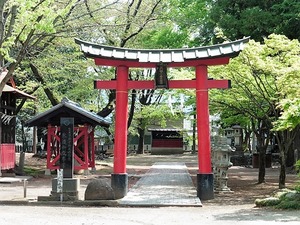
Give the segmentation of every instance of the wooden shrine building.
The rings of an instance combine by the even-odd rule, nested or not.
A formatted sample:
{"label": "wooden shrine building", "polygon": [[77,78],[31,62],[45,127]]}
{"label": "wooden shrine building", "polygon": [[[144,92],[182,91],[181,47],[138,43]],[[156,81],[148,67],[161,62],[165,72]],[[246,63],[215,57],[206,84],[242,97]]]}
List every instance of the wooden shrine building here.
{"label": "wooden shrine building", "polygon": [[7,170],[15,168],[15,139],[16,117],[17,99],[35,99],[35,97],[28,94],[22,91],[17,89],[14,81],[11,79],[4,87],[0,100],[0,133],[1,137],[0,146],[0,170]]}
{"label": "wooden shrine building", "polygon": [[47,167],[48,171],[53,170],[60,169],[60,162],[61,154],[60,150],[61,146],[60,127],[60,119],[64,117],[70,118],[74,118],[74,133],[73,137],[74,151],[74,170],[84,170],[86,171],[90,168],[95,169],[95,154],[94,133],[94,129],[97,124],[103,127],[108,127],[110,123],[96,114],[84,109],[78,104],[65,98],[59,104],[27,121],[26,125],[30,126],[45,127],[47,128]]}
{"label": "wooden shrine building", "polygon": [[[198,138],[198,164],[199,168],[197,178],[197,194],[200,199],[212,199],[214,196],[213,177],[211,161],[210,131],[209,126],[209,101],[208,90],[212,88],[220,88],[225,89],[230,87],[230,80],[214,80],[208,79],[208,66],[221,65],[228,64],[230,59],[238,55],[240,51],[244,48],[244,44],[248,42],[250,38],[246,38],[236,41],[215,45],[203,47],[176,49],[135,49],[112,47],[88,42],[77,39],[74,41],[80,45],[81,50],[86,57],[93,58],[96,65],[116,67],[116,80],[95,81],[95,88],[100,89],[116,89],[115,129],[114,150],[114,167],[112,177],[112,186],[118,199],[127,195],[128,187],[128,175],[126,171],[127,141],[128,93],[128,89],[194,89],[196,93],[197,128]],[[189,80],[170,80],[167,73],[169,67],[191,67],[195,68],[195,79]],[[143,80],[137,81],[129,79],[129,68],[157,68],[153,80]]]}
{"label": "wooden shrine building", "polygon": [[165,154],[182,154],[183,152],[183,140],[182,131],[181,129],[171,128],[150,128],[147,130],[151,132],[151,154],[155,155],[156,154],[164,155]]}

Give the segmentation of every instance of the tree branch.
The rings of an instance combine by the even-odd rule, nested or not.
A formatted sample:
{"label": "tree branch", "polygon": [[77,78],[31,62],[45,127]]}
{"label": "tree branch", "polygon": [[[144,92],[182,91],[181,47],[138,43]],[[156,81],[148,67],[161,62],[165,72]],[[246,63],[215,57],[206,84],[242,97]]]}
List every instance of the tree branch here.
{"label": "tree branch", "polygon": [[53,106],[54,106],[58,104],[59,104],[59,100],[55,97],[54,93],[47,87],[44,87],[46,83],[42,76],[39,72],[36,66],[32,63],[30,63],[30,67],[36,79],[43,85],[43,89],[45,93],[50,101],[52,105]]}
{"label": "tree branch", "polygon": [[[153,20],[154,19],[151,19],[155,11],[159,4],[160,4],[161,0],[160,0],[156,2],[154,6],[153,6],[151,11],[145,20],[145,21],[137,30],[137,31],[132,33],[126,37],[122,38],[120,43],[120,47],[124,47],[128,40],[132,38],[141,32],[146,26],[149,22]],[[139,8],[142,1],[143,0],[139,0],[139,1],[136,8],[135,7],[135,11],[133,15],[133,19],[129,19],[128,15],[127,14],[128,20],[127,18],[127,24],[124,33],[125,36],[130,28],[132,22],[136,16],[137,15],[137,11]],[[128,24],[129,21],[130,24]],[[126,13],[128,14],[129,12]]]}

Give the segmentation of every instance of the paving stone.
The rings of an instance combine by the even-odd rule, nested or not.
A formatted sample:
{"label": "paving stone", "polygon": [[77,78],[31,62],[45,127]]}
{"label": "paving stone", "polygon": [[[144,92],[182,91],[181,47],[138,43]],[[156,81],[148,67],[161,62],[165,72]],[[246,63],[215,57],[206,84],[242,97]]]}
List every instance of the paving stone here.
{"label": "paving stone", "polygon": [[192,180],[185,164],[186,163],[174,162],[164,162],[162,163],[155,163],[145,175],[133,186],[125,197],[119,201],[120,205],[127,206],[203,206],[200,200],[197,196],[197,191],[193,184]]}

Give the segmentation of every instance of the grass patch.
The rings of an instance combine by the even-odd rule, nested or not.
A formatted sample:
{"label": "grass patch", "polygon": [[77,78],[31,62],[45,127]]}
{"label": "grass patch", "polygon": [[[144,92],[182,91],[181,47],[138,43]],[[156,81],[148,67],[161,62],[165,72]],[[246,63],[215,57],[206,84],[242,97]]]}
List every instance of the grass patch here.
{"label": "grass patch", "polygon": [[44,174],[44,170],[31,167],[27,167],[25,166],[23,170],[24,174],[28,176],[37,177]]}

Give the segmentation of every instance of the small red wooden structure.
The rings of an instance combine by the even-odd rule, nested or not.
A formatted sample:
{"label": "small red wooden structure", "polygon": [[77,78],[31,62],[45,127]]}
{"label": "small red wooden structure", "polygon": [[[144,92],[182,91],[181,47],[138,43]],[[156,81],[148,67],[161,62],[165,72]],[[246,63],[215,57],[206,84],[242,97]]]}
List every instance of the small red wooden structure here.
{"label": "small red wooden structure", "polygon": [[[0,133],[1,137],[0,148],[0,170],[7,170],[15,168],[15,138],[16,116],[16,110],[17,104],[17,99],[25,98],[34,99],[36,98],[24,92],[17,89],[14,80],[10,79],[8,83],[5,86],[2,92],[0,103]],[[2,77],[6,74],[1,74],[0,81]]]}
{"label": "small red wooden structure", "polygon": [[[94,137],[94,129],[89,126],[87,123],[81,126],[74,127],[74,137],[73,141],[74,145],[74,170],[88,170],[88,168],[95,168],[95,158]],[[60,137],[60,127],[54,126],[49,125],[47,131],[47,169],[54,170],[59,169],[60,151],[61,144]]]}
{"label": "small red wooden structure", "polygon": [[52,170],[60,169],[60,149],[61,145],[60,134],[60,117],[74,117],[74,134],[73,138],[74,148],[74,170],[84,170],[86,171],[90,168],[95,168],[95,156],[94,133],[94,127],[97,125],[108,127],[109,123],[101,117],[94,113],[88,111],[82,108],[77,104],[64,98],[61,103],[27,121],[27,125],[30,126],[47,127],[47,169]]}
{"label": "small red wooden structure", "polygon": [[182,154],[183,152],[183,137],[180,129],[170,128],[149,128],[148,131],[151,131],[152,135],[150,136],[152,137],[151,144],[151,154]]}
{"label": "small red wooden structure", "polygon": [[[106,81],[95,81],[95,88],[100,89],[116,89],[115,130],[114,157],[114,172],[112,175],[112,187],[114,188],[116,196],[122,198],[127,194],[128,184],[128,176],[126,172],[127,138],[127,133],[128,89],[147,89],[166,88],[195,89],[196,93],[196,101],[198,144],[198,160],[199,172],[197,176],[197,195],[202,199],[212,199],[214,195],[212,166],[211,161],[210,133],[209,126],[209,107],[208,90],[211,88],[229,88],[230,84],[230,80],[212,80],[208,79],[208,66],[221,65],[228,64],[230,59],[238,55],[243,48],[245,43],[249,42],[249,37],[235,41],[222,44],[204,47],[177,49],[137,49],[119,48],[91,43],[76,39],[75,42],[79,44],[83,53],[88,57],[93,58],[96,65],[116,67],[116,80]],[[167,71],[168,67],[195,67],[195,80],[168,80]],[[144,68],[156,68],[156,72],[153,80],[147,81],[137,81],[129,80],[129,67]]]}

